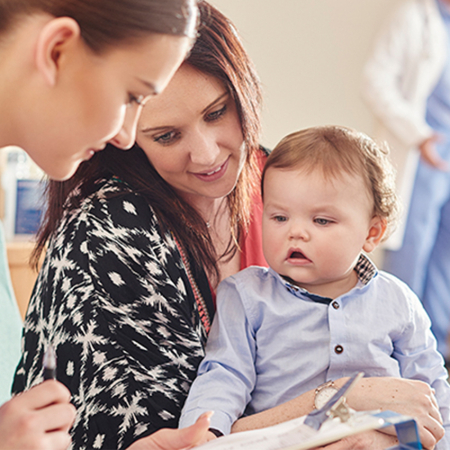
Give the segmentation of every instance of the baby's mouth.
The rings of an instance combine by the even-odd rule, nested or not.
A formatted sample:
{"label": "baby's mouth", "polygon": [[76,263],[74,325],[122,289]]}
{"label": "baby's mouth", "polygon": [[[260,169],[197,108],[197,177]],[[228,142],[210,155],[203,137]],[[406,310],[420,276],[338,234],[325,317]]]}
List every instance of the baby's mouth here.
{"label": "baby's mouth", "polygon": [[298,249],[293,249],[289,252],[287,260],[292,264],[298,264],[303,265],[311,262],[311,260],[302,252]]}
{"label": "baby's mouth", "polygon": [[307,259],[303,253],[298,251],[294,251],[290,254],[289,258],[292,259]]}

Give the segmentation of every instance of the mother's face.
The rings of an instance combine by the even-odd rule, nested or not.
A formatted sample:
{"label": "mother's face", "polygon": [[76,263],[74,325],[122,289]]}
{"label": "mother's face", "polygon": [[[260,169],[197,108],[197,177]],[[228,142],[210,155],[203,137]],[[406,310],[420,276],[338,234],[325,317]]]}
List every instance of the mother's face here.
{"label": "mother's face", "polygon": [[176,73],[166,89],[161,95],[148,101],[144,108],[138,125],[137,142],[144,151],[152,164],[163,179],[175,188],[180,195],[193,205],[205,197],[214,199],[223,197],[229,194],[235,186],[245,160],[245,151],[243,134],[235,103],[225,86],[214,77],[197,70],[185,63]]}

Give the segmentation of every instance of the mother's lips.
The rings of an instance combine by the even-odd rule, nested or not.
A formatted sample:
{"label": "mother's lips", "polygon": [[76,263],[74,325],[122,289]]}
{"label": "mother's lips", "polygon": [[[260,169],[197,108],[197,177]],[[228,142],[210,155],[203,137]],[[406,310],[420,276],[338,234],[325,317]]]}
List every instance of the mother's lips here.
{"label": "mother's lips", "polygon": [[214,169],[208,172],[201,172],[203,173],[198,172],[196,173],[197,175],[206,176],[210,176],[220,171],[227,162],[229,158],[228,157],[225,161]]}

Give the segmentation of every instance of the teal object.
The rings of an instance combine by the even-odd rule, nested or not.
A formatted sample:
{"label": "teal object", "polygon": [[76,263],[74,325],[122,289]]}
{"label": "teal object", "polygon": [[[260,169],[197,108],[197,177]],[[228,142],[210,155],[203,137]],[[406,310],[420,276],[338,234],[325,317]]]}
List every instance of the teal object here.
{"label": "teal object", "polygon": [[15,370],[21,355],[21,340],[23,324],[15,297],[11,281],[6,251],[6,245],[2,223],[0,220],[0,404],[2,404],[11,397],[11,387]]}

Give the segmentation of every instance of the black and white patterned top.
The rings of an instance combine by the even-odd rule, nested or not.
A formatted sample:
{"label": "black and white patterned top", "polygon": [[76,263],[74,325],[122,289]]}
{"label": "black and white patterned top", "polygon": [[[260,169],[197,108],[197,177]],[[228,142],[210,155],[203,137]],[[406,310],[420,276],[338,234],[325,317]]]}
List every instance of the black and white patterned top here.
{"label": "black and white patterned top", "polygon": [[[77,409],[77,417],[72,430],[72,449],[124,449],[137,439],[163,427],[176,427],[181,409],[204,353],[206,336],[201,323],[193,293],[178,249],[170,233],[164,233],[149,204],[127,185],[114,179],[99,181],[97,190],[82,202],[80,207],[67,213],[51,241],[31,299],[24,327],[23,355],[17,370],[13,388],[14,394],[42,381],[42,357],[47,345],[51,342],[57,351],[57,378],[71,390],[73,403]],[[206,277],[196,283],[201,286],[211,314],[213,306]]]}

